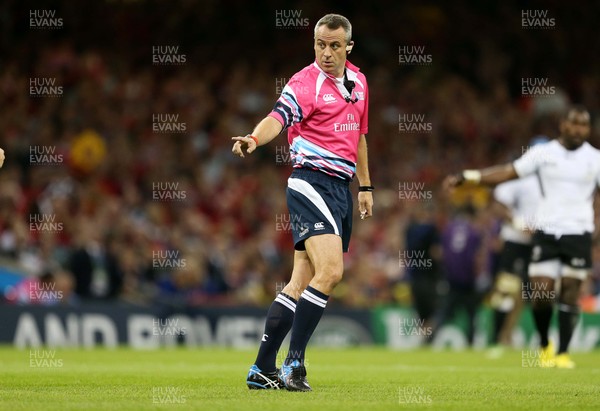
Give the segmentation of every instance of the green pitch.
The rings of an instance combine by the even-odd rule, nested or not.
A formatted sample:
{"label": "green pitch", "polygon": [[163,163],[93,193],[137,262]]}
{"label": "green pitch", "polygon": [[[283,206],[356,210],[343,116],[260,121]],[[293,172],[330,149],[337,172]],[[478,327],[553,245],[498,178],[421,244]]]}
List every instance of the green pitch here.
{"label": "green pitch", "polygon": [[520,351],[511,351],[498,360],[487,359],[484,352],[434,352],[427,350],[408,352],[394,352],[383,349],[326,350],[309,348],[307,355],[309,381],[315,391],[308,393],[298,393],[283,391],[249,391],[245,385],[245,374],[254,357],[254,351],[187,349],[153,351],[109,350],[19,350],[5,347],[0,349],[0,410],[7,410],[238,410],[420,410],[560,410],[565,409],[600,410],[600,352],[572,355],[578,366],[575,370],[540,369],[522,366],[529,364]]}

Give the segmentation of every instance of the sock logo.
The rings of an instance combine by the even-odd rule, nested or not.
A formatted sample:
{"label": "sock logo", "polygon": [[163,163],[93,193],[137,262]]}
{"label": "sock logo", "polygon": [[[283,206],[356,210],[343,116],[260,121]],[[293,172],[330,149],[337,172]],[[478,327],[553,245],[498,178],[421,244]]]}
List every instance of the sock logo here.
{"label": "sock logo", "polygon": [[267,334],[263,334],[262,339],[261,341],[264,342],[266,342],[268,337],[268,336]]}

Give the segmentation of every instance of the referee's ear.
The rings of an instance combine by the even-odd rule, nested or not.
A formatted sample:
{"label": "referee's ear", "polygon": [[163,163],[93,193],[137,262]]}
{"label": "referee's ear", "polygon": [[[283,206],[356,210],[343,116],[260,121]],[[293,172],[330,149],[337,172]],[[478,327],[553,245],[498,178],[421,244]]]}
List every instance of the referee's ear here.
{"label": "referee's ear", "polygon": [[348,56],[351,52],[354,45],[354,41],[350,41],[346,47],[346,53]]}

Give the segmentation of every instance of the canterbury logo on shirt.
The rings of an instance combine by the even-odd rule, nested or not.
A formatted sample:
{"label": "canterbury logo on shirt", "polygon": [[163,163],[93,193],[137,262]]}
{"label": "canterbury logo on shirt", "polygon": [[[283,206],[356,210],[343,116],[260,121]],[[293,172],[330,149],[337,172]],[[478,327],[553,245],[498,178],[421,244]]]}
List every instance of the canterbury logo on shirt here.
{"label": "canterbury logo on shirt", "polygon": [[332,103],[337,101],[337,99],[332,95],[334,94],[324,94],[323,97],[323,101],[327,103]]}

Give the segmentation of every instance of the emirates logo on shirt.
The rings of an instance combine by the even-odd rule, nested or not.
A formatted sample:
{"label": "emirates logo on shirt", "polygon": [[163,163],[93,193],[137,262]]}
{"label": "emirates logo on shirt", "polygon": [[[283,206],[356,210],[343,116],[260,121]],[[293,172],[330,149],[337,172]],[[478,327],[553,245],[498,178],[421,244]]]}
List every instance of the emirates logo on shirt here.
{"label": "emirates logo on shirt", "polygon": [[346,118],[348,122],[344,123],[334,123],[334,132],[359,131],[360,129],[360,124],[359,122],[355,122],[355,118],[353,114],[347,114]]}
{"label": "emirates logo on shirt", "polygon": [[359,131],[360,129],[360,123],[354,122],[349,122],[347,123],[334,123],[334,132]]}

